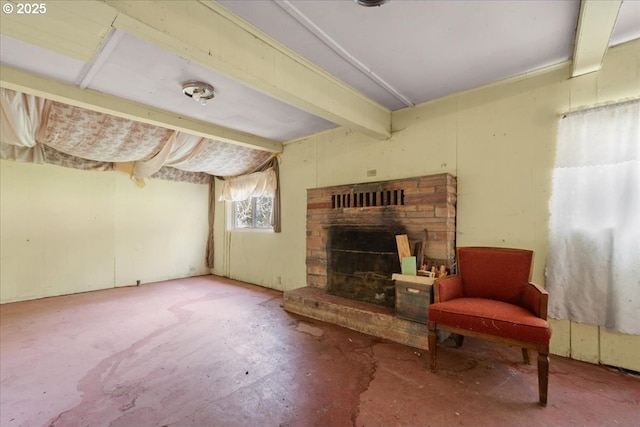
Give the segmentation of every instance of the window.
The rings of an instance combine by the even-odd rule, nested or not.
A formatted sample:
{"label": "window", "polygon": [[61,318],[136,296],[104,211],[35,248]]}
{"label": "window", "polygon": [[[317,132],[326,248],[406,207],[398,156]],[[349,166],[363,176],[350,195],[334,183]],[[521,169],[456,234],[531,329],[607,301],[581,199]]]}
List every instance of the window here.
{"label": "window", "polygon": [[232,203],[233,221],[233,227],[236,229],[272,229],[273,197],[251,197],[245,200]]}
{"label": "window", "polygon": [[561,120],[558,129],[558,137],[550,207],[549,234],[546,280],[549,293],[549,313],[551,317],[598,325],[623,333],[640,334],[640,100],[568,114]]}
{"label": "window", "polygon": [[277,158],[273,157],[269,162],[269,166],[266,170],[223,180],[219,199],[228,202],[227,207],[227,228],[232,229],[267,229],[277,233],[281,233],[280,216],[280,199],[278,185],[278,167]]}

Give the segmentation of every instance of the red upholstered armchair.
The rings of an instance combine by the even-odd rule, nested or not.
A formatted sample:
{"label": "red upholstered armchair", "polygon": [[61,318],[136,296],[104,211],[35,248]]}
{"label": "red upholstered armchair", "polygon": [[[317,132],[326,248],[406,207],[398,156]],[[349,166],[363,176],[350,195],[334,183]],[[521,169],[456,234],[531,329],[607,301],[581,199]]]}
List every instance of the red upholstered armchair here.
{"label": "red upholstered armchair", "polygon": [[537,350],[538,356],[539,404],[545,406],[547,401],[549,357],[549,343],[551,335],[551,329],[547,319],[547,307],[548,295],[546,291],[536,284],[530,283],[533,260],[533,252],[528,250],[480,247],[459,247],[457,251],[458,274],[440,279],[434,284],[434,303],[428,307],[430,366],[431,372],[436,370],[436,344],[437,330],[444,330],[456,334],[456,344],[460,347],[464,336],[475,337],[522,348],[524,363],[529,363],[528,350]]}

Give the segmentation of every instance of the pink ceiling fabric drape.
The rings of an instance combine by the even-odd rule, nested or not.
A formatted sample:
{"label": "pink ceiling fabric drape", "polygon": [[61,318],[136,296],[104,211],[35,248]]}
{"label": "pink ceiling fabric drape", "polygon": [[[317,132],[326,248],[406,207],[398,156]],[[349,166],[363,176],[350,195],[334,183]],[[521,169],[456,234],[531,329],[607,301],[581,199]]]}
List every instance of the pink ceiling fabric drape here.
{"label": "pink ceiling fabric drape", "polygon": [[135,162],[133,177],[136,181],[141,181],[157,172],[166,165],[186,172],[202,172],[216,176],[236,176],[246,173],[270,158],[271,154],[266,152],[247,148],[179,132],[174,132],[159,152],[149,159]]}
{"label": "pink ceiling fabric drape", "polygon": [[205,146],[205,139],[197,136],[177,132],[173,132],[160,151],[148,160],[142,160],[136,161],[133,171],[133,176],[139,179],[143,179],[151,176],[157,172],[164,166],[176,166],[201,153]]}
{"label": "pink ceiling fabric drape", "polygon": [[56,102],[51,102],[50,110],[45,128],[42,135],[41,142],[59,151],[81,158],[99,161],[124,162],[148,159],[157,153],[167,141],[173,132],[172,130],[133,121]]}
{"label": "pink ceiling fabric drape", "polygon": [[251,149],[246,147],[226,143],[219,141],[208,139],[202,151],[196,155],[174,166],[179,169],[193,172],[200,171],[217,176],[236,176],[245,174],[250,172],[257,167],[273,156],[273,154],[264,151]]}
{"label": "pink ceiling fabric drape", "polygon": [[200,137],[152,125],[113,116],[4,89],[1,94],[2,115],[1,158],[40,163],[46,162],[45,154],[55,155],[59,161],[64,156],[64,166],[74,167],[73,158],[81,159],[78,163],[79,168],[88,170],[91,160],[102,166],[104,162],[134,162],[132,179],[142,185],[145,179],[154,176],[173,177],[175,172],[166,173],[166,169],[179,170],[183,173],[205,173],[209,175],[226,177],[242,175],[254,170],[272,157],[272,153]]}

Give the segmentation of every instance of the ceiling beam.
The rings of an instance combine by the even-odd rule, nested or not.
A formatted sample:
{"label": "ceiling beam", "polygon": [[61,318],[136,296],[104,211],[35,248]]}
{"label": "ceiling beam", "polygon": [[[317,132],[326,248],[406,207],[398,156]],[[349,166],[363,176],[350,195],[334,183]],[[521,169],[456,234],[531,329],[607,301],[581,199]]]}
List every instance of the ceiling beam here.
{"label": "ceiling beam", "polygon": [[391,112],[387,109],[303,58],[212,1],[168,1],[106,0],[105,2],[119,12],[113,23],[114,27],[216,71],[266,94],[324,119],[379,139],[389,138],[391,130]]}
{"label": "ceiling beam", "polygon": [[27,8],[27,2],[1,2],[13,7],[11,13],[4,11],[0,15],[0,30],[2,34],[42,47],[85,62],[90,62],[99,49],[104,39],[112,28],[111,24],[117,15],[117,11],[102,2],[92,2],[61,0],[56,1],[28,3],[29,11],[38,11],[38,14],[19,14],[18,4]]}
{"label": "ceiling beam", "polygon": [[103,93],[87,89],[82,89],[74,85],[39,76],[9,67],[0,64],[0,86],[8,89],[91,110],[144,123],[150,124],[207,138],[275,153],[282,152],[282,143],[277,141],[178,115],[174,113],[151,107]]}
{"label": "ceiling beam", "polygon": [[622,0],[582,0],[575,40],[572,68],[572,78],[585,74],[597,71],[602,67],[603,60],[615,25]]}

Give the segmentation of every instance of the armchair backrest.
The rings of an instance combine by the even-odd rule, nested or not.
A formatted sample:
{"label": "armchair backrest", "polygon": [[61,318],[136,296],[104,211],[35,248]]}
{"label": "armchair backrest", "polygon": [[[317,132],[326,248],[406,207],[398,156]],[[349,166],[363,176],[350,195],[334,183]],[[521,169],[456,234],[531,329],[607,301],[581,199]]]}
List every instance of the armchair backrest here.
{"label": "armchair backrest", "polygon": [[492,299],[510,303],[520,305],[527,284],[531,279],[533,260],[533,251],[518,249],[482,247],[458,247],[457,252],[457,273],[461,278],[464,297],[472,297]]}

